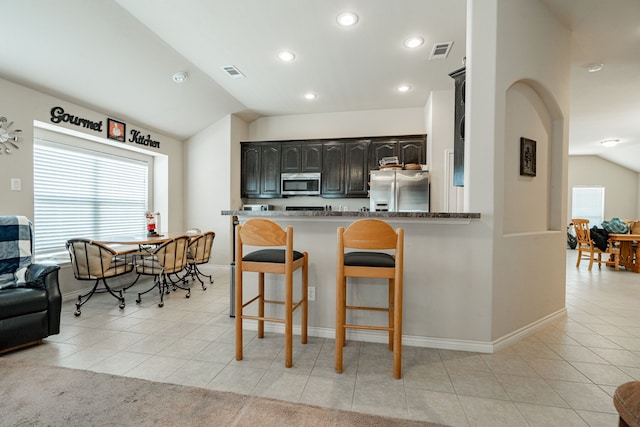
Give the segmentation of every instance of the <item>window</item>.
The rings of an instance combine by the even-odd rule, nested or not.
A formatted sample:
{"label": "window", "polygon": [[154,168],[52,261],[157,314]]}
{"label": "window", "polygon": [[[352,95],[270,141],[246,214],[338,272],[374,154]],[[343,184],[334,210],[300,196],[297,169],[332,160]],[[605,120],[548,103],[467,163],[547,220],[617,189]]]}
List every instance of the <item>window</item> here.
{"label": "window", "polygon": [[590,226],[600,225],[604,219],[604,187],[585,187],[572,187],[572,218],[582,218],[590,220]]}
{"label": "window", "polygon": [[[75,237],[97,238],[101,236],[138,234],[145,229],[149,187],[149,161],[142,161],[99,151],[95,151],[36,138],[34,142],[34,199],[35,253],[37,257],[60,255],[66,253],[65,244],[68,239]],[[101,145],[84,140],[84,145]]]}

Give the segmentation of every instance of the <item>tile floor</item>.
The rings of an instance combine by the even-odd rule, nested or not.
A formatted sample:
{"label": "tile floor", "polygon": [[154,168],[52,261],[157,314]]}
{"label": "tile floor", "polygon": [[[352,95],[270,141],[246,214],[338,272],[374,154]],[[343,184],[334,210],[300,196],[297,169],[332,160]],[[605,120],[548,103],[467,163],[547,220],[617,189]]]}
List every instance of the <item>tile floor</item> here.
{"label": "tile floor", "polygon": [[567,317],[497,353],[487,354],[409,347],[403,349],[403,380],[393,380],[389,374],[391,355],[382,344],[350,342],[345,352],[345,364],[352,366],[340,375],[334,373],[334,340],[311,337],[306,347],[294,339],[294,368],[284,369],[283,340],[276,334],[267,334],[267,339],[257,340],[254,332],[245,333],[245,361],[234,361],[234,322],[228,315],[229,267],[210,267],[206,270],[214,273],[215,281],[205,292],[195,285],[188,300],[180,290],[167,296],[164,308],[156,306],[156,294],[145,294],[142,304],[136,305],[131,294],[125,309],[119,310],[113,298],[107,295],[98,295],[83,307],[82,317],[75,318],[73,301],[64,302],[61,334],[47,339],[44,344],[7,354],[2,357],[160,381],[262,396],[335,408],[435,422],[455,426],[616,426],[617,416],[611,399],[617,385],[630,380],[640,380],[640,275],[622,270],[618,272],[607,269],[587,271],[587,264],[575,267],[576,251],[567,251]]}

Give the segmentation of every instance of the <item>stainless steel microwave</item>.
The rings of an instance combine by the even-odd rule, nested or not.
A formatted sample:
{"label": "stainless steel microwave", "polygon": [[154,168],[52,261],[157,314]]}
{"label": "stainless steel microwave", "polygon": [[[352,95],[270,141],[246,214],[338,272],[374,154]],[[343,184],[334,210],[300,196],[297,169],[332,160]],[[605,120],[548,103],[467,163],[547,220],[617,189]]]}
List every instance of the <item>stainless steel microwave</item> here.
{"label": "stainless steel microwave", "polygon": [[281,173],[281,195],[320,195],[321,191],[321,173]]}

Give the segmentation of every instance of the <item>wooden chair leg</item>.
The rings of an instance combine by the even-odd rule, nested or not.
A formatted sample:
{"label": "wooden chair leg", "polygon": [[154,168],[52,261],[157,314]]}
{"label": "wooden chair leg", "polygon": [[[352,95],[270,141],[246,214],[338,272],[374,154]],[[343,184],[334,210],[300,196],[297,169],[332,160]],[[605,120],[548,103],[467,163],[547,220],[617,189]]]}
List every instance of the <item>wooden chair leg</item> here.
{"label": "wooden chair leg", "polygon": [[335,371],[338,373],[342,373],[343,369],[343,361],[344,331],[345,313],[344,308],[345,304],[344,295],[345,278],[340,276],[337,278],[336,289],[336,322],[335,357]]}
{"label": "wooden chair leg", "polygon": [[293,314],[292,310],[293,304],[293,274],[290,269],[286,274],[285,305],[285,366],[288,368],[292,366],[292,318]]}
{"label": "wooden chair leg", "polygon": [[242,320],[243,316],[242,291],[242,272],[236,263],[235,280],[235,326],[236,332],[235,336],[236,344],[236,360],[243,360],[243,333],[242,326],[243,328]]}
{"label": "wooden chair leg", "polygon": [[580,249],[578,249],[578,256],[576,264],[576,267],[579,267],[582,257],[582,250]]}
{"label": "wooden chair leg", "polygon": [[395,293],[393,281],[392,279],[389,279],[388,284],[388,309],[389,307],[388,316],[388,324],[390,329],[388,335],[388,342],[389,350],[393,351],[394,347],[394,293]]}
{"label": "wooden chair leg", "polygon": [[259,273],[258,282],[258,315],[261,319],[258,322],[258,338],[264,338],[264,320],[262,320],[264,317],[264,302],[265,298],[264,277],[264,273]]}
{"label": "wooden chair leg", "polygon": [[394,378],[400,379],[402,375],[402,316],[403,306],[402,308],[403,294],[402,283],[401,280],[395,283],[394,314],[394,347],[393,364]]}
{"label": "wooden chair leg", "polygon": [[306,344],[308,340],[308,277],[308,256],[306,252],[304,254],[304,263],[302,269],[302,295],[303,301],[302,305],[301,326],[301,340],[302,344]]}

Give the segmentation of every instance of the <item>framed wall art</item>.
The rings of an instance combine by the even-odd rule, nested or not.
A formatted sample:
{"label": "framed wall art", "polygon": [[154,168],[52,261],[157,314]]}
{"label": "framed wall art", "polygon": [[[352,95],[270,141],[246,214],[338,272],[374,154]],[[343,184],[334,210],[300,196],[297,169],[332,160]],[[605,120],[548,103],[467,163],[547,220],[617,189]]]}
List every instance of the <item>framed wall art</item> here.
{"label": "framed wall art", "polygon": [[125,142],[126,124],[122,122],[109,118],[107,120],[107,138],[109,139],[116,140],[121,142]]}
{"label": "framed wall art", "polygon": [[529,176],[536,177],[536,141],[522,137],[520,139],[520,175],[525,176]]}

